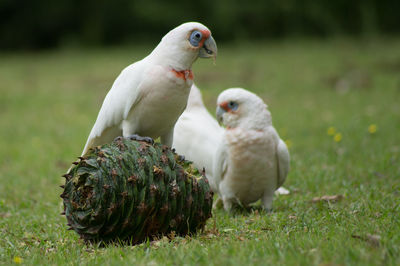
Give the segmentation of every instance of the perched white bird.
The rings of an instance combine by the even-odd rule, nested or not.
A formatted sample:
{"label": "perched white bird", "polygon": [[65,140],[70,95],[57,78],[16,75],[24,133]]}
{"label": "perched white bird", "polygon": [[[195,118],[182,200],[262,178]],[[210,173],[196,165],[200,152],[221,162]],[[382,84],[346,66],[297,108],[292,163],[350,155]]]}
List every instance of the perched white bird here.
{"label": "perched white bird", "polygon": [[216,152],[215,157],[213,176],[214,180],[209,182],[217,186],[219,195],[222,200],[225,210],[231,210],[232,204],[237,203],[245,206],[262,198],[264,209],[271,210],[274,193],[284,182],[288,173],[290,157],[286,144],[280,138],[272,124],[271,115],[262,99],[253,93],[240,88],[233,88],[223,91],[219,96],[217,102],[217,118],[224,124],[226,128]]}
{"label": "perched white bird", "polygon": [[[214,155],[222,137],[224,130],[210,114],[207,110],[203,103],[200,90],[193,84],[190,92],[186,109],[179,118],[174,129],[173,148],[175,148],[178,154],[184,155],[186,159],[193,161],[195,166],[200,169],[205,168],[207,178],[211,181],[214,180],[213,175],[213,169]],[[210,182],[211,189],[216,192],[216,187]]]}
{"label": "perched white bird", "polygon": [[200,23],[188,22],[177,27],[166,34],[158,45],[147,57],[125,68],[117,78],[104,100],[96,121],[91,131],[83,151],[82,156],[92,147],[110,142],[118,136],[128,137],[134,134],[156,138],[160,137],[162,143],[172,146],[174,124],[186,107],[188,96],[193,82],[192,65],[198,57],[208,58],[217,56],[217,47],[209,29]]}

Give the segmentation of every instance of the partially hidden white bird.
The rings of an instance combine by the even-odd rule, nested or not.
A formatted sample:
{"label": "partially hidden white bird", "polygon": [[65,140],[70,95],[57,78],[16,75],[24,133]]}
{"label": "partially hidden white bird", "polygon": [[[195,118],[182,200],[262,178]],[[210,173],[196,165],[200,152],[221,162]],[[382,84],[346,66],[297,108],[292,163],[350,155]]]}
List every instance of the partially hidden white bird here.
{"label": "partially hidden white bird", "polygon": [[118,136],[128,137],[136,134],[135,138],[140,139],[139,135],[154,138],[160,137],[162,143],[172,146],[174,124],[186,107],[188,96],[193,82],[192,65],[197,58],[216,58],[217,52],[217,47],[209,29],[200,23],[190,22],[181,25],[168,32],[154,50],[145,58],[126,67],[117,78],[105,98],[95,123],[91,131],[81,156],[86,154],[90,148],[110,142]]}
{"label": "partially hidden white bird", "polygon": [[[197,168],[201,169],[205,168],[205,172],[210,184],[212,190],[216,193],[218,193],[219,182],[216,181],[221,179],[221,177],[216,177],[214,173],[214,165],[216,161],[224,161],[228,160],[229,150],[225,153],[219,153],[220,158],[216,159],[216,153],[219,146],[226,142],[224,139],[226,135],[225,129],[219,125],[217,121],[207,110],[203,102],[200,90],[193,84],[190,92],[186,109],[179,118],[174,129],[173,148],[175,148],[178,153],[184,155],[186,159],[192,161]],[[287,194],[290,192],[283,187],[279,187],[275,192],[275,194]],[[252,159],[259,160],[256,156]],[[225,156],[225,158],[221,158],[221,156]]]}
{"label": "partially hidden white bird", "polygon": [[231,88],[222,92],[217,99],[217,118],[226,128],[215,154],[215,158],[212,183],[217,187],[217,191],[223,203],[225,210],[229,211],[233,204],[247,205],[261,199],[265,210],[271,210],[274,193],[284,182],[288,174],[290,158],[287,146],[280,138],[272,123],[271,115],[262,99],[255,94],[241,88]]}
{"label": "partially hidden white bird", "polygon": [[205,168],[205,172],[207,177],[210,182],[211,189],[215,192],[216,188],[211,181],[214,180],[213,173],[213,166],[216,149],[221,141],[224,130],[212,116],[205,107],[203,102],[200,90],[193,83],[189,96],[187,106],[175,125],[173,143],[172,147],[176,149],[177,153],[184,155],[186,159],[193,161],[194,165],[199,169]]}

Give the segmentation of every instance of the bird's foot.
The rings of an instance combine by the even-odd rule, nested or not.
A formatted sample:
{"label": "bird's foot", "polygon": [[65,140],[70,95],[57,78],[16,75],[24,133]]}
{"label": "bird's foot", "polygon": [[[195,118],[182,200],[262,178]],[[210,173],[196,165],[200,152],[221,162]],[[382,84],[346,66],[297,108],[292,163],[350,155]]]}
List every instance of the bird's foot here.
{"label": "bird's foot", "polygon": [[115,138],[114,138],[113,142],[119,143],[120,142],[125,138],[123,136],[119,136]]}
{"label": "bird's foot", "polygon": [[228,200],[229,199],[222,198],[223,204],[223,206],[226,212],[231,213],[233,205],[232,201]]}
{"label": "bird's foot", "polygon": [[152,145],[154,144],[154,140],[150,137],[142,136],[136,135],[138,134],[134,134],[127,137],[127,138],[131,139],[130,140],[143,141],[148,143]]}

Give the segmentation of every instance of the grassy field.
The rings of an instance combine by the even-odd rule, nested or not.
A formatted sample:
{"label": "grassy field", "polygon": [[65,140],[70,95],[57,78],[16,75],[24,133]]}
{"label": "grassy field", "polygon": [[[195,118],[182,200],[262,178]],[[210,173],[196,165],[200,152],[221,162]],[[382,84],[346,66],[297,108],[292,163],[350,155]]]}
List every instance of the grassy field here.
{"label": "grassy field", "polygon": [[[75,232],[67,230],[65,217],[61,216],[61,176],[80,153],[105,95],[115,78],[124,67],[149,53],[152,46],[78,50],[68,50],[34,53],[0,54],[0,263],[49,264],[166,265],[181,264],[214,265],[280,264],[293,265],[400,265],[400,40],[359,41],[337,40],[324,42],[291,40],[285,42],[269,43],[220,45],[217,65],[213,65],[211,61],[200,60],[194,65],[195,81],[202,90],[207,107],[213,114],[217,95],[224,89],[231,87],[243,87],[262,96],[270,107],[274,124],[281,136],[289,145],[292,158],[291,170],[285,186],[291,190],[291,194],[277,197],[274,202],[274,210],[271,214],[255,211],[233,215],[216,210],[203,232],[191,237],[172,239],[132,246],[112,246],[101,248],[82,244]],[[312,202],[313,198],[325,195],[344,195],[338,202]]]}

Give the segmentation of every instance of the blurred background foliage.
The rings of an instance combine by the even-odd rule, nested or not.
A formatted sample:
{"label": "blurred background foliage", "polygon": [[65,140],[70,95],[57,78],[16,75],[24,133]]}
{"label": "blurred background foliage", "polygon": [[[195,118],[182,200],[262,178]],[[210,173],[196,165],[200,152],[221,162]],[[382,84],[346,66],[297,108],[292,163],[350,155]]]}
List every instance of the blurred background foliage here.
{"label": "blurred background foliage", "polygon": [[82,0],[0,0],[0,48],[8,50],[27,49],[41,49],[75,45],[109,45],[139,42],[156,41],[169,30],[185,21],[198,21],[204,23],[211,29],[218,42],[245,39],[251,40],[255,39],[280,38],[295,36],[328,37],[339,35],[349,35],[359,37],[374,35],[391,35],[400,33],[400,1],[380,0],[338,0],[332,1],[298,0],[249,0],[245,1],[233,0],[206,0],[194,2],[183,0],[166,1],[162,0]]}

